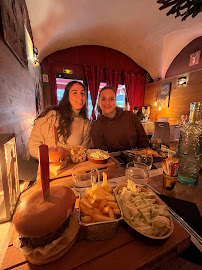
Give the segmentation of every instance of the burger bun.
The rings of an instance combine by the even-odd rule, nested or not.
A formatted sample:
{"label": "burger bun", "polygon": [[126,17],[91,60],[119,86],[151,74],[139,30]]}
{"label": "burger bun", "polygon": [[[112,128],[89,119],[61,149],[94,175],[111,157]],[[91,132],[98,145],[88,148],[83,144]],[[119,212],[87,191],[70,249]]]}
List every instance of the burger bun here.
{"label": "burger bun", "polygon": [[77,211],[75,210],[74,210],[71,221],[70,222],[70,227],[66,229],[66,230],[63,236],[62,235],[60,240],[59,238],[59,242],[54,245],[48,252],[44,251],[46,248],[48,249],[49,247],[44,247],[44,249],[41,254],[39,249],[35,249],[28,255],[24,254],[26,258],[30,263],[38,265],[42,265],[50,263],[59,259],[63,256],[64,256],[67,251],[71,248],[76,241],[78,234],[79,228]]}
{"label": "burger bun", "polygon": [[[20,240],[17,236],[14,245],[22,252],[29,262],[40,265],[52,262],[60,258],[69,250],[76,240],[79,231],[78,214],[74,207],[75,205],[76,197],[72,190],[65,186],[51,186],[49,197],[45,200],[43,199],[42,190],[37,190],[29,195],[19,204],[13,217],[13,221],[14,229],[20,237]],[[43,246],[35,246],[23,244],[21,237],[29,238],[31,242],[34,237],[39,238],[57,232],[68,218],[68,224],[58,238],[55,238]]]}
{"label": "burger bun", "polygon": [[54,166],[55,165],[57,166],[58,165],[64,160],[68,157],[69,153],[70,152],[66,149],[60,146],[55,146],[57,147],[49,147],[49,163]]}
{"label": "burger bun", "polygon": [[64,256],[67,251],[72,247],[75,242],[77,238],[77,234],[74,239],[70,242],[68,246],[58,253],[50,257],[46,257],[40,254],[33,254],[33,253],[27,256],[25,256],[28,261],[33,264],[38,265],[42,265],[50,263],[55,261],[59,259]]}
{"label": "burger bun", "polygon": [[55,146],[57,147],[49,147],[49,158],[50,174],[50,178],[54,178],[55,177],[59,174],[58,171],[59,170],[63,169],[67,164],[67,159],[69,155],[69,151],[66,149],[60,146]]}

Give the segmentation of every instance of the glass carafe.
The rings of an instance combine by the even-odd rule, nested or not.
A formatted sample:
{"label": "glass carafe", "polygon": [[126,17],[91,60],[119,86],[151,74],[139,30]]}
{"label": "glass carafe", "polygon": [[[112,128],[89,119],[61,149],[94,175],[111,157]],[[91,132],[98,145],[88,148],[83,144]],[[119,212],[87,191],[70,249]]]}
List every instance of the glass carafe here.
{"label": "glass carafe", "polygon": [[189,123],[186,124],[181,128],[178,149],[179,165],[178,180],[179,182],[190,186],[196,185],[198,181],[200,168],[202,161],[202,126],[200,123],[202,107],[202,102],[193,102],[190,106],[190,110]]}

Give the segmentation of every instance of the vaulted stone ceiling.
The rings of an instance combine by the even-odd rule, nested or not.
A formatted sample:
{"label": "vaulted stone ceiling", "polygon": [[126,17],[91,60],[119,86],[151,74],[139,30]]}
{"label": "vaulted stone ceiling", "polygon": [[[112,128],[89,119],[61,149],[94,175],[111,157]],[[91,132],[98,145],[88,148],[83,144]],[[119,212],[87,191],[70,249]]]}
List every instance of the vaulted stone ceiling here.
{"label": "vaulted stone ceiling", "polygon": [[175,18],[173,15],[165,16],[169,9],[160,11],[156,0],[33,0],[26,0],[28,10],[32,29],[35,46],[38,48],[40,60],[55,51],[75,46],[86,45],[98,45],[112,48],[121,52],[128,56],[139,65],[150,73],[151,77],[155,80],[159,78],[163,79],[168,68],[178,53],[188,44],[194,39],[202,35],[202,12],[194,18],[188,17],[183,23],[180,18]]}

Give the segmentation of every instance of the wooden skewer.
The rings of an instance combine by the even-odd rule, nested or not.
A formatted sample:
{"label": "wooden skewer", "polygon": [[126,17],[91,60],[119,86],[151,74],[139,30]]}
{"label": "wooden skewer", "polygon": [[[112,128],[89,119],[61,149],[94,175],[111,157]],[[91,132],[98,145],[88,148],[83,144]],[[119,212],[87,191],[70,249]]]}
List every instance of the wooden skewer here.
{"label": "wooden skewer", "polygon": [[55,148],[57,146],[58,138],[57,133],[57,129],[54,125],[54,127],[52,127],[53,137],[53,144]]}
{"label": "wooden skewer", "polygon": [[49,195],[50,191],[50,180],[49,163],[49,157],[48,146],[44,144],[39,146],[39,157],[40,173],[41,181],[43,196],[44,200],[46,200]]}

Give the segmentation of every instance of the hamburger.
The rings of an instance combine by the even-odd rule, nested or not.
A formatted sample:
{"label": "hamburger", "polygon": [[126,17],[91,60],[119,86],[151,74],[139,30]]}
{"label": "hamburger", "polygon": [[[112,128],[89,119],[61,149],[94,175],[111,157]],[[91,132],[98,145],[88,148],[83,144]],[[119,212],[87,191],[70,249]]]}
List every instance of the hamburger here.
{"label": "hamburger", "polygon": [[46,200],[43,199],[42,191],[38,190],[26,196],[24,200],[21,201],[13,217],[13,225],[18,235],[16,238],[15,244],[25,256],[28,261],[34,264],[40,265],[52,262],[60,258],[69,250],[76,240],[77,235],[79,230],[78,217],[77,211],[74,207],[76,198],[74,193],[70,188],[63,186],[52,186],[50,189],[50,194]]}
{"label": "hamburger", "polygon": [[69,151],[64,148],[60,146],[55,146],[57,147],[49,147],[49,164],[50,168],[51,178],[58,175],[57,171],[65,167],[67,163],[67,158],[69,154]]}

